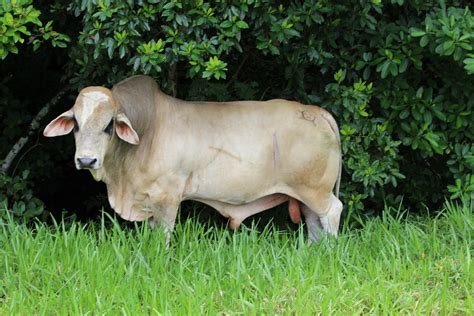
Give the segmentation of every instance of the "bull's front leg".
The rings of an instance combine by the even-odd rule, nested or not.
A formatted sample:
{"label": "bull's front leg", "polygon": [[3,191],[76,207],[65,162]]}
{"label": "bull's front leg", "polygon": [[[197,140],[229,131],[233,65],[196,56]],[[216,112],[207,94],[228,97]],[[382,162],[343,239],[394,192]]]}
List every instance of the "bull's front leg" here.
{"label": "bull's front leg", "polygon": [[167,199],[154,204],[153,216],[149,223],[150,223],[151,228],[160,227],[164,231],[166,243],[167,247],[169,244],[171,239],[171,235],[174,229],[177,214],[180,203],[180,200],[176,199]]}

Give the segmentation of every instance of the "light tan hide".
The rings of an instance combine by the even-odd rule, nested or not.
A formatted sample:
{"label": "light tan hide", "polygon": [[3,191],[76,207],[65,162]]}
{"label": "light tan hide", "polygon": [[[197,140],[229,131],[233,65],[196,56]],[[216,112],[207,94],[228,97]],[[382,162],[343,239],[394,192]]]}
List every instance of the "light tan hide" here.
{"label": "light tan hide", "polygon": [[[89,87],[81,92],[73,108],[67,113],[75,115],[79,129],[76,134],[76,160],[84,155],[79,151],[85,146],[79,142],[93,144],[87,147],[87,157],[97,159],[96,165],[90,170],[95,179],[106,183],[111,206],[122,218],[133,221],[141,221],[148,218],[165,229],[168,237],[173,228],[180,201],[195,200],[210,205],[230,220],[230,228],[237,228],[244,219],[252,215],[290,200],[290,218],[298,222],[299,206],[304,214],[310,241],[318,240],[322,231],[337,236],[342,204],[337,197],[340,177],[341,159],[340,143],[337,125],[330,114],[317,106],[309,106],[285,100],[224,102],[188,102],[171,97],[161,92],[152,78],[144,76],[136,76],[118,83],[111,91],[101,87]],[[115,132],[105,140],[96,141],[98,136],[113,117]],[[45,136],[58,136],[54,132],[60,116],[45,129]],[[129,119],[128,125],[121,125],[125,131],[119,132],[118,114],[123,119]],[[137,134],[138,145],[133,145],[134,137],[124,138],[135,130]],[[89,92],[89,105],[84,104],[85,92]],[[107,98],[90,93],[95,91],[103,93]],[[89,123],[80,121],[87,114]],[[97,99],[96,105],[92,105],[91,96]],[[337,181],[335,196],[332,191]],[[94,150],[94,144],[101,147]]]}

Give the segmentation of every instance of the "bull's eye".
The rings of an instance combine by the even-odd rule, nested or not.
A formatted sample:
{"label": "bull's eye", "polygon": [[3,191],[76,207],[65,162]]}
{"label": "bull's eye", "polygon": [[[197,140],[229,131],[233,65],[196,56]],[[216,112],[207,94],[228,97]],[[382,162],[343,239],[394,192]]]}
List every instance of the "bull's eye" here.
{"label": "bull's eye", "polygon": [[104,130],[104,132],[110,135],[112,134],[113,124],[113,119],[112,119]]}
{"label": "bull's eye", "polygon": [[77,131],[78,133],[79,128],[78,123],[75,117],[73,117],[74,125],[73,131],[76,133]]}

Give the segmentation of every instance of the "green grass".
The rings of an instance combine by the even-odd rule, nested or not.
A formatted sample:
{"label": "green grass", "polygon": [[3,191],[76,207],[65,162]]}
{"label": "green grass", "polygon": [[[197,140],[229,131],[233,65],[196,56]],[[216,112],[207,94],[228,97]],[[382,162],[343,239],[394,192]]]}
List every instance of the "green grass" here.
{"label": "green grass", "polygon": [[133,229],[124,229],[114,222],[112,226],[102,223],[93,225],[61,223],[52,228],[38,223],[34,229],[10,222],[0,225],[0,315],[63,314],[167,314],[171,315],[224,314],[324,314],[472,314],[474,310],[473,288],[474,274],[472,263],[474,216],[469,206],[457,207],[449,206],[435,218],[407,218],[386,216],[366,222],[361,229],[342,232],[338,240],[327,240],[317,245],[307,246],[302,231],[294,232],[279,232],[272,228],[259,232],[245,228],[236,233],[224,229],[208,228],[194,221],[178,224],[170,249],[165,248],[161,231],[152,231],[145,225],[138,225]]}

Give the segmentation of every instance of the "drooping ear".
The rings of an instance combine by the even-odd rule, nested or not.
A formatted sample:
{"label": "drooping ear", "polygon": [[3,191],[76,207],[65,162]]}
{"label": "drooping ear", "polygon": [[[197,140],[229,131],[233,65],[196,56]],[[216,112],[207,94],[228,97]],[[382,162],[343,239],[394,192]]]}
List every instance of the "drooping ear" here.
{"label": "drooping ear", "polygon": [[53,137],[65,135],[71,132],[74,128],[75,123],[74,120],[74,113],[72,110],[68,110],[60,115],[46,126],[42,134],[47,137]]}
{"label": "drooping ear", "polygon": [[139,137],[135,130],[133,128],[130,121],[127,116],[123,113],[118,113],[116,119],[116,132],[118,136],[118,137],[127,142],[134,145],[138,145],[139,143]]}

